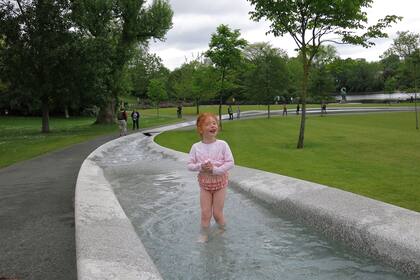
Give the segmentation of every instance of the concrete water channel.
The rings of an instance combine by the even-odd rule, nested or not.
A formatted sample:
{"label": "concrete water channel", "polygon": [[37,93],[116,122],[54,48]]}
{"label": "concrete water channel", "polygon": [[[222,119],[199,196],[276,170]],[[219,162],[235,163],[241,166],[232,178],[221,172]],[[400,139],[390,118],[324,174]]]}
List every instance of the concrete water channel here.
{"label": "concrete water channel", "polygon": [[[225,208],[228,225],[227,230],[222,236],[213,231],[207,244],[196,243],[199,230],[199,189],[194,173],[186,170],[186,155],[161,147],[154,143],[152,138],[139,133],[115,140],[101,147],[86,159],[80,171],[76,192],[76,236],[79,279],[352,279],[417,279],[420,275],[420,214],[383,203],[316,184],[278,175],[236,166],[232,172]],[[152,136],[161,131],[194,124],[190,122],[166,127],[148,133]]]}

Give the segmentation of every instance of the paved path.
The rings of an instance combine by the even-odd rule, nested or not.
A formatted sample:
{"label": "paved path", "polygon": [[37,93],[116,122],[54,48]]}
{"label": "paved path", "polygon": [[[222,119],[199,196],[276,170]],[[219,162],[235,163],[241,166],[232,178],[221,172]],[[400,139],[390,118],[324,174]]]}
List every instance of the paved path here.
{"label": "paved path", "polygon": [[55,280],[76,279],[76,257],[74,227],[74,212],[73,205],[75,185],[79,169],[84,159],[97,147],[115,138],[115,136],[103,136],[91,141],[80,144],[1,169],[0,170],[0,276],[17,277],[18,279]]}

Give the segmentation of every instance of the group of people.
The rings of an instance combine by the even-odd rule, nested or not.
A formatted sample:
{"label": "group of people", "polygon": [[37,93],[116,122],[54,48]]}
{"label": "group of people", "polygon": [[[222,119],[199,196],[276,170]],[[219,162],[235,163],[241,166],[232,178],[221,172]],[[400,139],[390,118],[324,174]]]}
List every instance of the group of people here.
{"label": "group of people", "polygon": [[[120,136],[124,136],[127,135],[127,127],[128,115],[125,109],[123,108],[122,107],[117,115],[117,118],[120,131]],[[134,110],[133,111],[131,114],[132,124],[132,130],[139,129],[139,127],[140,114],[138,111]]]}

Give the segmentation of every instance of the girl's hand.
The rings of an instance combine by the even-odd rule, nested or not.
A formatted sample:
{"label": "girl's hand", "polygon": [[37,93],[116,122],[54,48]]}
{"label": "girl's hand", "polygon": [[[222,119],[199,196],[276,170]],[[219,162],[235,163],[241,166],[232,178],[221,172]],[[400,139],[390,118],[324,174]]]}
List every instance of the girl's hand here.
{"label": "girl's hand", "polygon": [[212,173],[213,171],[213,166],[211,162],[207,162],[201,165],[203,171],[205,172]]}

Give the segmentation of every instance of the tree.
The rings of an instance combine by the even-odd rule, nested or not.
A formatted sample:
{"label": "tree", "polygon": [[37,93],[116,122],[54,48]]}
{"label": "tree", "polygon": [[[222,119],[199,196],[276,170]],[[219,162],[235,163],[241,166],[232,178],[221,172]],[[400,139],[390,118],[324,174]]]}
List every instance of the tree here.
{"label": "tree", "polygon": [[241,51],[247,44],[246,40],[240,38],[240,33],[238,29],[232,31],[228,26],[223,24],[219,26],[218,25],[216,33],[212,34],[210,43],[209,44],[209,49],[205,54],[214,64],[219,69],[221,77],[221,84],[219,96],[219,115],[220,127],[222,130],[222,96],[224,88],[225,79],[227,75],[227,71],[235,67],[239,62],[241,58]]}
{"label": "tree", "polygon": [[[370,6],[373,0],[344,0],[327,2],[319,0],[247,0],[255,6],[255,10],[250,13],[252,19],[258,21],[264,18],[272,22],[269,32],[277,36],[290,35],[296,44],[302,59],[303,69],[303,73],[302,90],[300,98],[302,105],[302,110],[300,130],[297,148],[299,149],[304,147],[304,138],[306,114],[306,103],[309,73],[313,60],[321,45],[327,42],[356,44],[366,47],[374,45],[370,38],[386,37],[388,35],[380,31],[400,18],[396,16],[387,16],[383,19],[379,20],[377,24],[366,28],[367,18],[367,14],[361,10]],[[358,36],[355,32],[361,30],[366,32]],[[339,40],[331,39],[331,35],[339,36]]]}
{"label": "tree", "polygon": [[150,80],[159,77],[166,76],[169,71],[163,64],[161,58],[154,54],[149,54],[147,49],[143,46],[138,48],[133,58],[129,63],[128,69],[131,83],[131,95],[132,95],[140,99],[147,99],[147,90]]}
{"label": "tree", "polygon": [[384,90],[388,92],[390,92],[394,91],[399,88],[398,77],[398,72],[401,62],[399,56],[395,54],[391,54],[386,56],[382,57],[380,62],[382,66],[384,85]]}
{"label": "tree", "polygon": [[397,36],[393,41],[393,43],[389,49],[385,52],[383,56],[387,57],[394,54],[399,56],[402,59],[404,59],[411,55],[415,50],[419,48],[420,44],[420,34],[414,33],[412,33],[408,31],[404,31],[402,32],[397,32]]}
{"label": "tree", "polygon": [[196,105],[196,114],[198,115],[200,110],[199,108],[201,100],[207,100],[213,98],[218,89],[217,86],[218,74],[214,67],[206,63],[201,62],[197,61],[194,63],[193,82],[193,95],[192,97]]}
{"label": "tree", "polygon": [[258,43],[248,46],[245,50],[245,55],[252,65],[252,68],[248,71],[246,81],[248,95],[250,99],[259,103],[267,105],[267,117],[270,118],[270,106],[274,101],[276,96],[282,96],[286,95],[288,87],[288,72],[286,66],[286,56],[285,51],[274,48],[267,43]]}
{"label": "tree", "polygon": [[175,98],[177,103],[181,103],[185,101],[189,97],[193,97],[193,75],[195,71],[193,63],[184,63],[181,67],[177,68],[170,73],[169,78],[169,84],[171,95]]}
{"label": "tree", "polygon": [[42,132],[46,133],[50,131],[49,124],[50,107],[53,103],[63,99],[67,92],[65,79],[68,77],[63,69],[67,68],[72,62],[69,55],[73,46],[74,35],[71,31],[71,23],[69,11],[70,4],[68,0],[42,1],[18,1],[14,3],[5,0],[0,7],[0,34],[4,39],[5,47],[1,54],[4,65],[2,71],[10,85],[9,90],[14,94],[13,101],[23,102],[29,105],[40,104],[42,112]]}
{"label": "tree", "polygon": [[74,16],[78,24],[78,27],[84,37],[91,41],[91,46],[95,46],[98,53],[106,53],[106,56],[96,61],[100,68],[96,77],[97,83],[102,89],[101,94],[98,98],[100,110],[97,119],[97,123],[113,123],[116,110],[116,102],[124,90],[125,85],[124,80],[128,67],[128,62],[132,59],[135,48],[140,44],[146,44],[150,38],[163,40],[166,33],[172,26],[172,19],[173,13],[167,1],[163,0],[154,0],[150,6],[145,7],[146,1],[142,0],[96,1],[98,0],[82,0],[73,2]]}
{"label": "tree", "polygon": [[156,107],[157,111],[157,115],[159,116],[159,109],[160,103],[168,98],[167,93],[166,87],[166,83],[167,82],[162,79],[152,79],[149,84],[147,93],[149,98]]}
{"label": "tree", "polygon": [[411,71],[409,71],[409,72],[414,84],[414,90],[415,94],[414,103],[415,108],[416,128],[418,131],[419,127],[418,113],[417,102],[417,86],[419,85],[420,81],[420,74],[419,76],[420,71],[419,67],[420,63],[420,50],[418,47],[417,49],[413,51],[410,55],[406,57],[406,61],[409,66],[411,66]]}

